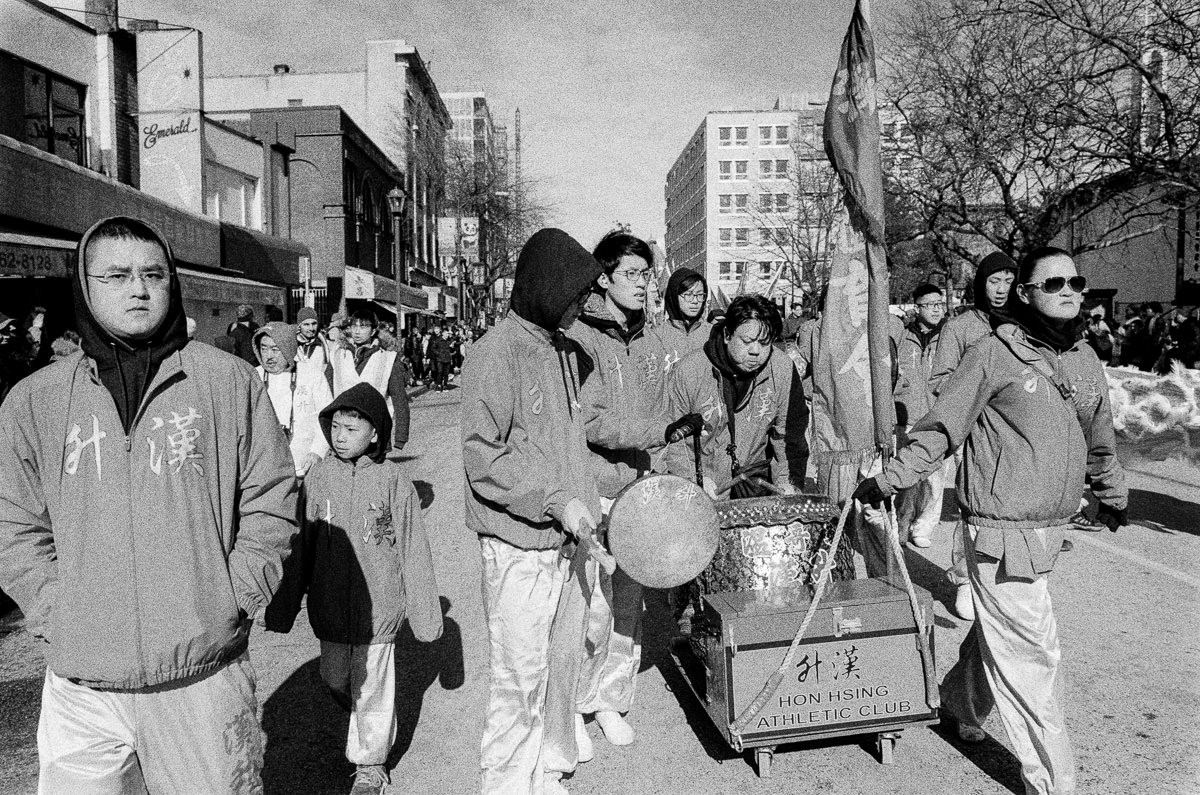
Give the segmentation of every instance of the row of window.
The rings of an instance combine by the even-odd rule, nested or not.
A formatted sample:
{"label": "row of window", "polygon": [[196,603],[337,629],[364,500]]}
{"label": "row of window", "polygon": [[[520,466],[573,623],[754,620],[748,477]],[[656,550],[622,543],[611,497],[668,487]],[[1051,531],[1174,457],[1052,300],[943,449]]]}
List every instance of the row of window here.
{"label": "row of window", "polygon": [[[721,248],[736,248],[749,247],[752,229],[748,227],[720,227],[718,231],[718,240]],[[788,242],[789,232],[787,227],[765,227],[757,229],[757,244],[764,247],[769,246],[786,246]]]}
{"label": "row of window", "polygon": [[[790,208],[789,193],[760,193],[757,208],[759,212],[768,213],[787,213]],[[743,193],[736,194],[719,194],[718,199],[718,212],[724,214],[749,212],[749,194]]]}
{"label": "row of window", "polygon": [[[718,175],[720,180],[727,181],[742,181],[748,179],[749,165],[749,160],[720,160],[718,164]],[[789,165],[789,159],[764,159],[759,161],[759,172],[758,176],[759,180],[786,179],[788,175]]]}
{"label": "row of window", "polygon": [[782,260],[749,262],[745,261],[723,261],[718,262],[718,279],[727,281],[741,278],[747,271],[761,279],[771,279],[784,264]]}
{"label": "row of window", "polygon": [[[737,147],[748,146],[749,126],[723,126],[718,128],[718,145],[722,147]],[[759,135],[757,143],[761,146],[786,145],[789,141],[789,125],[760,125],[758,129]]]}

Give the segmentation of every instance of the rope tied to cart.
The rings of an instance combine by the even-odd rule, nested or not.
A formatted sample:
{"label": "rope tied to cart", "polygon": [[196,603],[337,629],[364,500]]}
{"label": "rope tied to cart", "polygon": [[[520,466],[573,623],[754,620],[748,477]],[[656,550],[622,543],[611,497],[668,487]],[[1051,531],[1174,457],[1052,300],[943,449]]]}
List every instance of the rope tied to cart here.
{"label": "rope tied to cart", "polygon": [[[845,526],[854,502],[848,499],[843,507],[837,523],[827,558],[814,587],[814,594],[801,624],[780,665],[768,678],[761,690],[730,726],[732,745],[739,751],[743,750],[742,734],[748,725],[774,695],[791,665],[808,628],[816,613],[835,564],[836,555],[844,533]],[[916,640],[924,674],[927,706],[936,710],[940,704],[934,666],[924,618],[904,560],[894,517],[890,511],[883,511],[883,520],[891,548],[897,559],[916,625]]]}

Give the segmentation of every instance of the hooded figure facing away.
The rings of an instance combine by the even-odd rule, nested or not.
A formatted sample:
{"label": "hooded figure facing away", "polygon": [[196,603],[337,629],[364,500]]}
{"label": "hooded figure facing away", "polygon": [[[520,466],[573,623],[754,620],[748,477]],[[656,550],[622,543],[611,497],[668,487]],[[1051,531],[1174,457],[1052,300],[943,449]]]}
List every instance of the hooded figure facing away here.
{"label": "hooded figure facing away", "polygon": [[563,793],[558,777],[576,767],[577,753],[574,737],[575,690],[586,624],[586,598],[588,574],[579,560],[568,561],[563,553],[575,539],[586,544],[600,515],[598,494],[587,456],[576,344],[565,338],[559,330],[572,323],[601,266],[580,244],[559,229],[542,229],[530,238],[519,256],[508,315],[472,346],[463,368],[462,430],[467,528],[480,536],[484,603],[489,635],[490,691],[481,757],[484,793]]}
{"label": "hooded figure facing away", "polygon": [[324,372],[318,369],[300,366],[297,356],[298,344],[296,326],[276,321],[264,325],[253,333],[253,349],[260,363],[256,371],[266,388],[279,423],[289,441],[297,476],[301,477],[328,452],[329,447],[318,423],[318,413],[334,399]]}
{"label": "hooded figure facing away", "polygon": [[251,791],[261,787],[262,741],[246,645],[252,621],[273,597],[296,530],[295,478],[291,456],[265,391],[249,364],[186,337],[180,286],[168,245],[152,228],[132,218],[110,218],[91,227],[79,244],[73,288],[82,349],[18,383],[0,409],[0,459],[17,463],[0,466],[0,585],[21,607],[31,631],[44,640],[47,663],[39,729],[40,792]]}

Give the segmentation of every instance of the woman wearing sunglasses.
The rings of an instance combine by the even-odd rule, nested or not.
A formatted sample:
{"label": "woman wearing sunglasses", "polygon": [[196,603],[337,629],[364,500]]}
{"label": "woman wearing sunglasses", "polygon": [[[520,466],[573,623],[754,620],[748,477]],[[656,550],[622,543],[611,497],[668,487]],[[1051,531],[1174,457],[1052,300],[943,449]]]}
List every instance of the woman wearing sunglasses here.
{"label": "woman wearing sunglasses", "polygon": [[902,488],[909,487],[940,466],[943,457],[963,447],[957,493],[967,532],[964,538],[976,620],[942,686],[942,701],[957,721],[960,738],[978,742],[986,737],[981,727],[994,705],[1021,765],[1027,793],[1070,793],[1075,789],[1075,764],[1059,697],[1060,648],[1048,581],[1072,515],[1078,510],[1086,474],[1101,505],[1098,519],[1114,530],[1126,523],[1127,489],[1117,460],[1106,378],[1094,351],[1082,340],[1083,322],[1079,314],[1085,282],[1067,251],[1039,247],[1021,261],[1007,311],[992,313],[996,332],[967,350],[959,367],[942,383],[935,405],[911,430],[908,443],[877,477],[861,482],[854,497],[875,505]]}

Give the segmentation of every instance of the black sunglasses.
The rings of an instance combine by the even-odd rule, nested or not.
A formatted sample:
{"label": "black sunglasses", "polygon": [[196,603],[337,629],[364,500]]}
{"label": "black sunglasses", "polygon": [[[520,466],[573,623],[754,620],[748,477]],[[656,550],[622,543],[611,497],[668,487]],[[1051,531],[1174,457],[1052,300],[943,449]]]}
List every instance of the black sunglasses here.
{"label": "black sunglasses", "polygon": [[1051,277],[1039,283],[1025,283],[1024,286],[1029,287],[1035,287],[1048,294],[1056,294],[1062,292],[1064,288],[1069,285],[1072,290],[1076,293],[1082,293],[1086,287],[1087,281],[1085,277],[1080,276],[1070,277]]}

